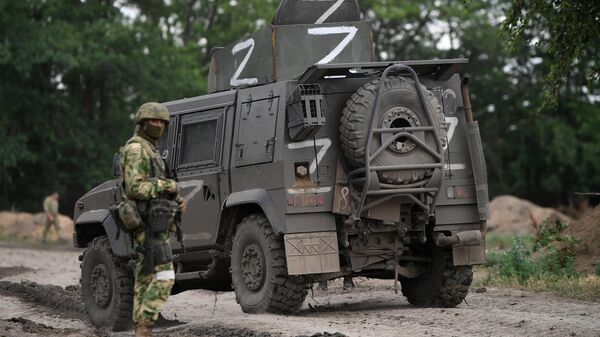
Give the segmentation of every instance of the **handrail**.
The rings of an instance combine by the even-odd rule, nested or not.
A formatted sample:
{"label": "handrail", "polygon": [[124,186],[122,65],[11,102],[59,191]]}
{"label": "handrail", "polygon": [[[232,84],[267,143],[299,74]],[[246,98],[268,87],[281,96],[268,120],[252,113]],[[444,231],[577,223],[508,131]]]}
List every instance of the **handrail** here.
{"label": "handrail", "polygon": [[374,160],[377,156],[397,139],[401,137],[408,137],[431,154],[435,158],[439,160],[441,156],[427,145],[426,143],[422,141],[417,137],[412,134],[405,132],[399,132],[385,141],[369,158],[370,161]]}

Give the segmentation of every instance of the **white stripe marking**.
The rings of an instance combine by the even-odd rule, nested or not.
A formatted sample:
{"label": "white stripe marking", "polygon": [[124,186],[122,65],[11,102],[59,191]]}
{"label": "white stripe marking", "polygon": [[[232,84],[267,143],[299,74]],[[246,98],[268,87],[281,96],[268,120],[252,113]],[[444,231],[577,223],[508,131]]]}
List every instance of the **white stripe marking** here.
{"label": "white stripe marking", "polygon": [[316,187],[312,188],[308,187],[310,188],[295,188],[287,189],[287,193],[290,194],[296,194],[315,193],[327,193],[331,191],[333,187]]}
{"label": "white stripe marking", "polygon": [[465,170],[467,167],[467,165],[463,163],[454,163],[452,164],[446,164],[445,167],[446,171],[453,170]]}
{"label": "white stripe marking", "polygon": [[456,127],[458,124],[458,118],[456,117],[445,117],[445,122],[449,124],[449,128],[447,134],[447,139],[445,147],[444,145],[444,150],[448,149],[449,144],[453,137]]}
{"label": "white stripe marking", "polygon": [[156,280],[160,281],[169,280],[174,280],[175,278],[175,274],[174,270],[168,270],[164,271],[161,271],[156,273]]}
{"label": "white stripe marking", "polygon": [[328,10],[323,13],[321,17],[319,17],[315,23],[316,24],[321,24],[327,19],[343,4],[344,0],[339,0],[331,6]]}

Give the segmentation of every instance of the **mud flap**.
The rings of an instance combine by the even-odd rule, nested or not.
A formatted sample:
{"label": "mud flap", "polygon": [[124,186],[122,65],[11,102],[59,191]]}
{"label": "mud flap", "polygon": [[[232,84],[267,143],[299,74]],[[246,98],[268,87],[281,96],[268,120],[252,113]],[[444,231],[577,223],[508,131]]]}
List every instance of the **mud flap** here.
{"label": "mud flap", "polygon": [[474,246],[453,246],[453,264],[456,266],[466,265],[483,264],[485,261],[485,245],[478,245]]}
{"label": "mud flap", "polygon": [[284,234],[287,267],[289,275],[296,275],[320,273],[336,272],[340,271],[339,252],[337,234],[334,230],[327,232],[302,233],[294,234]]}

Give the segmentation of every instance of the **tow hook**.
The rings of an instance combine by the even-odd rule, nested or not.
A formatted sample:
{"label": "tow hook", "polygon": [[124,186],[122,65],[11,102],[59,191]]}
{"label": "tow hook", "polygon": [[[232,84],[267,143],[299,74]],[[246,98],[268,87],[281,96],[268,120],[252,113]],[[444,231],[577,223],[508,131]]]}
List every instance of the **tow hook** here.
{"label": "tow hook", "polygon": [[433,240],[436,246],[443,247],[453,246],[458,247],[470,246],[483,245],[483,236],[481,230],[470,230],[456,233],[456,234],[451,236],[447,236],[443,233],[439,232],[433,233]]}

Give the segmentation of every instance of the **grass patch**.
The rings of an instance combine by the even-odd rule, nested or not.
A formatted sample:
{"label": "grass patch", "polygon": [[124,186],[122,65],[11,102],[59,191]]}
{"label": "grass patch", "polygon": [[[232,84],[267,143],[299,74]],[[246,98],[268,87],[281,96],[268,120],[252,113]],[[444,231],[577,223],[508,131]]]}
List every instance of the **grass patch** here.
{"label": "grass patch", "polygon": [[488,277],[482,280],[474,282],[474,286],[479,287],[483,286],[505,288],[511,288],[539,292],[548,292],[561,297],[589,301],[600,302],[600,277],[595,275],[589,275],[585,276],[581,275],[570,277],[543,276],[530,278],[524,281],[511,277],[495,277],[488,273]]}
{"label": "grass patch", "polygon": [[574,269],[575,249],[579,241],[570,236],[561,234],[565,226],[561,222],[552,223],[548,222],[541,225],[536,237],[519,237],[507,238],[491,236],[487,238],[486,243],[491,250],[487,251],[487,263],[477,271],[484,276],[474,284],[480,286],[508,287],[536,291],[546,291],[563,297],[600,302],[600,267],[597,267],[597,275],[582,275]]}

